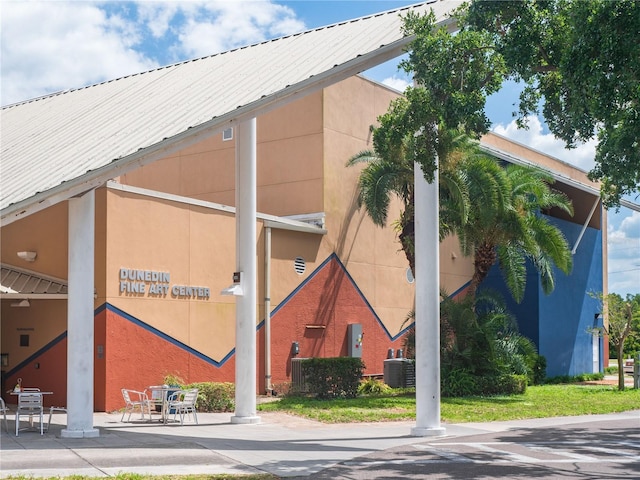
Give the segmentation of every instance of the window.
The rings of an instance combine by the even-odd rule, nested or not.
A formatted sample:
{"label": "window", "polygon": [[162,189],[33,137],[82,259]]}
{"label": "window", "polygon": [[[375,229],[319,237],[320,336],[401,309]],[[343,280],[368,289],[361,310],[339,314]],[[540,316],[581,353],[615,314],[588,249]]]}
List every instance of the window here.
{"label": "window", "polygon": [[231,128],[224,129],[222,133],[222,137],[223,141],[228,141],[233,139],[233,128],[229,127]]}

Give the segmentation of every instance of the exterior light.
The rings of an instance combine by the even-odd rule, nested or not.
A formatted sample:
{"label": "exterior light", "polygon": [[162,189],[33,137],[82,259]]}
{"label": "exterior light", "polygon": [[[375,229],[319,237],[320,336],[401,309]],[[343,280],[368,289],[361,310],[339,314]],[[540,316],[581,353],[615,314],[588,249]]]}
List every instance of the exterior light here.
{"label": "exterior light", "polygon": [[17,256],[21,259],[28,262],[34,262],[37,256],[37,252],[33,251],[19,251],[21,252],[17,252]]}

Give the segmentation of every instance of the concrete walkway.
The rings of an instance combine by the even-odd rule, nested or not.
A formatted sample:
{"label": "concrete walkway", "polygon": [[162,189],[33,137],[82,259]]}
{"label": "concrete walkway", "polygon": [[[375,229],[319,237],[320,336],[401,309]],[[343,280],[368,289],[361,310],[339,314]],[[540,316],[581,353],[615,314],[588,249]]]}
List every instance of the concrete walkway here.
{"label": "concrete walkway", "polygon": [[[230,424],[231,413],[199,413],[199,425],[191,423],[165,425],[157,421],[145,422],[137,420],[127,423],[120,422],[120,414],[95,413],[94,426],[100,430],[100,437],[91,439],[60,439],[60,432],[66,423],[65,413],[55,414],[50,430],[43,436],[34,431],[21,432],[19,438],[12,433],[13,421],[9,420],[9,434],[1,430],[0,478],[18,475],[40,477],[83,475],[96,477],[113,476],[119,473],[160,474],[230,474],[271,473],[279,477],[309,477],[338,463],[375,452],[431,440],[434,437],[411,437],[410,432],[414,422],[367,423],[328,425],[279,413],[259,412],[261,423],[256,425]],[[640,424],[640,411],[619,414],[488,423],[444,425],[447,437],[457,437],[524,428],[541,428],[604,419],[618,420],[623,419]]]}

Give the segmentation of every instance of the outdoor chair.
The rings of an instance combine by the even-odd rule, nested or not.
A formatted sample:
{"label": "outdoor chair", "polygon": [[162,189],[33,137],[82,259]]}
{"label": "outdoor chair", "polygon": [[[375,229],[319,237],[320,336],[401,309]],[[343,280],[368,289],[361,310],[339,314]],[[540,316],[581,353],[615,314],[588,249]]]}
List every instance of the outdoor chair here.
{"label": "outdoor chair", "polygon": [[196,403],[198,395],[198,389],[191,389],[184,391],[179,391],[174,393],[169,397],[167,406],[168,412],[174,412],[174,421],[178,413],[180,416],[180,422],[183,426],[185,415],[192,415],[195,423],[198,424],[196,409]]}
{"label": "outdoor chair", "polygon": [[6,406],[6,404],[2,398],[0,396],[0,411],[3,415],[3,419],[5,427],[5,430],[9,433],[7,418],[6,414],[9,410]]}
{"label": "outdoor chair", "polygon": [[51,423],[53,413],[57,411],[58,412],[62,412],[66,413],[67,411],[66,407],[51,406],[49,410],[49,416],[48,421],[46,427],[46,431],[48,431]]}
{"label": "outdoor chair", "polygon": [[125,403],[125,409],[122,416],[121,421],[124,421],[124,417],[128,412],[128,417],[127,421],[130,421],[131,414],[137,410],[141,412],[141,418],[144,419],[147,412],[149,416],[149,420],[151,420],[151,406],[152,402],[148,397],[146,391],[140,391],[122,388],[122,393]]}
{"label": "outdoor chair", "polygon": [[42,395],[38,392],[25,392],[18,394],[18,404],[15,415],[15,432],[17,437],[19,434],[20,416],[28,416],[30,425],[31,427],[33,423],[33,416],[39,415],[40,429],[41,436],[44,434],[43,413],[43,408]]}

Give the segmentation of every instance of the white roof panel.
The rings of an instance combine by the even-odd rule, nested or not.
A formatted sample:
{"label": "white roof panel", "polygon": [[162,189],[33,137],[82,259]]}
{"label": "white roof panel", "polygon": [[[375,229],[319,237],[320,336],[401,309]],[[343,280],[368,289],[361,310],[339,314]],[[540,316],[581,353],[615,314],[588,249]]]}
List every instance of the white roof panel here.
{"label": "white roof panel", "polygon": [[439,20],[446,20],[448,13],[463,2],[456,0],[433,0],[421,4],[349,21],[102,83],[97,85],[51,95],[2,108],[1,119],[2,148],[1,153],[0,207],[4,224],[103,183],[110,178],[164,155],[173,147],[200,134],[210,134],[236,120],[253,116],[278,104],[338,81],[401,54],[409,39],[403,37],[401,16],[412,10],[421,13],[433,9]]}

